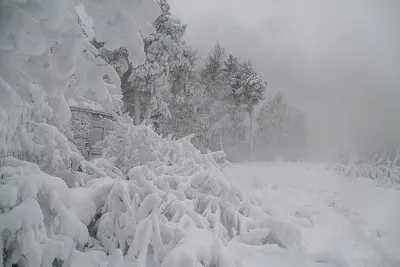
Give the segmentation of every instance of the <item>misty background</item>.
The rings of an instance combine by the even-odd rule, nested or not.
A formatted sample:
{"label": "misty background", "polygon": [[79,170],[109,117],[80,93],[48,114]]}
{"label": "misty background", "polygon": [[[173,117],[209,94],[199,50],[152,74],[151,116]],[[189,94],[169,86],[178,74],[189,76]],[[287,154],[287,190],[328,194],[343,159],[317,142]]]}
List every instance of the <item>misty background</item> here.
{"label": "misty background", "polygon": [[251,59],[255,68],[268,82],[267,97],[271,97],[279,91],[283,92],[288,103],[306,112],[309,126],[311,152],[313,156],[322,157],[329,148],[350,140],[374,136],[380,139],[397,139],[400,134],[400,125],[398,117],[400,110],[400,38],[400,1],[378,1],[344,0],[336,1],[322,0],[288,1],[252,0],[247,1],[231,0],[170,0],[171,12],[187,24],[186,39],[204,58],[217,41],[228,51],[244,59]]}

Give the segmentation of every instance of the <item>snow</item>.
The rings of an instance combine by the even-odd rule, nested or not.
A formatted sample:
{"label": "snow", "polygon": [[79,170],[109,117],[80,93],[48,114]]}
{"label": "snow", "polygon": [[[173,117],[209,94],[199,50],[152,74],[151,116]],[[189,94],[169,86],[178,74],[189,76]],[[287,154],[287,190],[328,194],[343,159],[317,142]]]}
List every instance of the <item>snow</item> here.
{"label": "snow", "polygon": [[91,39],[95,38],[94,24],[93,19],[89,16],[87,14],[85,10],[85,7],[81,4],[80,4],[76,6],[76,9],[77,13],[81,20],[82,26],[83,29],[88,38]]}
{"label": "snow", "polygon": [[[357,267],[400,266],[400,234],[399,191],[376,187],[372,180],[361,178],[348,179],[325,169],[323,165],[257,163],[229,166],[222,151],[201,153],[190,142],[191,135],[178,140],[162,137],[144,124],[135,126],[126,114],[120,117],[116,113],[122,106],[121,83],[117,71],[103,60],[90,40],[94,37],[111,50],[126,47],[132,67],[145,63],[135,71],[160,76],[159,86],[169,77],[163,72],[187,63],[183,56],[187,47],[182,39],[185,27],[179,20],[160,16],[159,1],[123,0],[62,0],[24,1],[0,1],[0,125],[0,218],[0,266],[122,267],[127,266],[149,267],[202,266],[207,267],[276,266]],[[91,162],[85,160],[68,138],[77,124],[87,124],[88,118],[79,117],[70,122],[72,114],[69,105],[97,110],[115,114],[114,131],[97,145],[102,151],[102,157]],[[236,95],[252,110],[252,105],[261,99],[265,83],[252,69],[250,63],[243,63]],[[114,65],[119,71],[128,69],[127,61]],[[154,34],[153,26],[165,21],[169,22]],[[26,161],[6,156],[11,154],[26,155]],[[81,136],[89,136],[86,125],[81,130]],[[162,104],[161,91],[153,98]],[[151,90],[163,89],[151,82]],[[244,95],[247,86],[255,91]],[[145,35],[147,54],[145,56],[143,39]],[[172,35],[165,34],[168,29],[173,29]]]}
{"label": "snow", "polygon": [[[132,119],[120,118],[115,129],[100,145],[104,146],[104,157],[91,162],[81,161],[83,172],[68,170],[54,172],[53,176],[43,172],[38,165],[9,157],[3,160],[0,173],[4,182],[0,188],[1,212],[0,217],[1,233],[10,233],[2,237],[5,247],[3,258],[9,263],[50,266],[54,259],[63,260],[67,266],[143,266],[194,266],[239,267],[244,266],[357,267],[400,266],[400,216],[397,206],[400,200],[400,191],[377,187],[371,179],[365,178],[350,179],[339,175],[320,164],[292,163],[253,163],[230,165],[224,162],[224,152],[201,154],[190,142],[190,137],[177,140],[163,139],[145,125],[133,126]],[[44,127],[53,138],[58,139],[51,127]]]}
{"label": "snow", "polygon": [[[400,200],[400,191],[377,187],[371,179],[361,177],[352,179],[346,178],[326,169],[323,164],[265,163],[251,163],[236,165],[227,171],[228,176],[245,188],[255,202],[262,202],[262,209],[274,217],[293,224],[300,230],[301,236],[299,246],[301,253],[297,250],[293,258],[304,257],[314,262],[327,263],[321,266],[348,266],[400,266],[400,213],[397,208]],[[279,261],[277,255],[272,256],[256,255],[260,262],[248,264],[252,266],[265,266],[267,262],[272,262],[279,266],[303,266],[291,264],[289,259]],[[276,254],[288,255],[288,251],[284,250]],[[250,261],[255,261],[252,255]]]}
{"label": "snow", "polygon": [[168,255],[164,260],[161,266],[164,267],[170,267],[186,266],[190,267],[201,266],[213,266],[213,264],[223,267],[237,266],[235,260],[224,245],[223,246],[222,241],[203,229],[199,229],[190,225],[187,230],[188,232],[187,236],[180,241],[177,245]]}
{"label": "snow", "polygon": [[96,212],[96,207],[94,201],[91,199],[90,194],[91,190],[86,189],[88,188],[77,187],[76,188],[72,188],[70,191],[69,206],[75,213],[79,219],[81,221],[87,226],[89,225]]}
{"label": "snow", "polygon": [[[2,158],[0,169],[0,266],[63,266],[67,267],[116,266],[198,266],[213,267],[266,266],[398,266],[400,231],[397,204],[400,200],[398,192],[375,187],[371,180],[345,178],[325,170],[321,166],[252,164],[232,166],[225,174],[223,167],[228,166],[224,152],[201,153],[190,142],[191,135],[178,140],[160,137],[147,125],[134,126],[130,117],[116,117],[115,130],[98,144],[102,151],[102,158],[88,163],[69,141],[71,112],[69,105],[115,113],[122,105],[121,82],[116,70],[99,57],[99,53],[90,40],[94,37],[111,50],[126,47],[133,67],[143,63],[150,73],[161,74],[170,67],[182,65],[185,43],[181,40],[185,27],[177,20],[171,19],[168,25],[176,30],[172,35],[179,41],[175,44],[159,32],[148,37],[148,57],[159,56],[160,62],[145,61],[142,35],[147,36],[154,30],[150,23],[160,15],[157,1],[105,0],[51,1],[0,1],[0,109],[0,151],[2,156],[15,152],[26,154],[29,162],[10,157]],[[249,65],[244,65],[241,82],[237,92],[246,102],[259,99],[264,88],[263,82]],[[248,95],[242,94],[245,87],[254,87],[255,91]],[[160,48],[166,44],[170,55],[160,54]],[[127,65],[115,65],[125,70]]]}

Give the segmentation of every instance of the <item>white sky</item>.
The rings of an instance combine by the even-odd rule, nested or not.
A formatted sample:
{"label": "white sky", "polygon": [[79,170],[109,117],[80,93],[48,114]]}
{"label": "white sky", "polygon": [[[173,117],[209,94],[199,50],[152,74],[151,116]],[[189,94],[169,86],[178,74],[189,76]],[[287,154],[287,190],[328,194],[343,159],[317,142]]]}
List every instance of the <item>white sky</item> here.
{"label": "white sky", "polygon": [[400,0],[394,0],[230,0],[169,0],[172,13],[188,25],[186,40],[204,56],[218,40],[228,51],[244,59],[251,59],[255,67],[269,83],[268,91],[272,96],[279,90],[285,93],[288,101],[307,112],[314,140],[328,140],[353,134],[357,136],[365,133],[369,127],[396,134],[400,137]]}

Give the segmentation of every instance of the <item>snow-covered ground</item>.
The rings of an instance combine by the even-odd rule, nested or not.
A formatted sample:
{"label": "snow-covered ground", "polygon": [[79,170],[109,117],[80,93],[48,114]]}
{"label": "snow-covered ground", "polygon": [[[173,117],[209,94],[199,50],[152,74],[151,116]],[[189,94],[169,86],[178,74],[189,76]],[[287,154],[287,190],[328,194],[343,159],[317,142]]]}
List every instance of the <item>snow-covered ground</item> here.
{"label": "snow-covered ground", "polygon": [[[400,266],[400,191],[376,187],[371,179],[363,178],[349,179],[338,175],[326,169],[324,165],[295,163],[248,163],[235,165],[227,170],[227,176],[242,186],[252,198],[254,202],[262,206],[264,211],[276,218],[281,219],[300,231],[301,237],[293,237],[293,230],[285,233],[287,240],[297,240],[296,245],[289,248],[284,248],[275,244],[253,247],[233,242],[230,247],[246,266],[258,267],[265,266],[313,266],[326,267],[330,266],[345,267],[369,267]],[[288,231],[286,226],[282,231]]]}

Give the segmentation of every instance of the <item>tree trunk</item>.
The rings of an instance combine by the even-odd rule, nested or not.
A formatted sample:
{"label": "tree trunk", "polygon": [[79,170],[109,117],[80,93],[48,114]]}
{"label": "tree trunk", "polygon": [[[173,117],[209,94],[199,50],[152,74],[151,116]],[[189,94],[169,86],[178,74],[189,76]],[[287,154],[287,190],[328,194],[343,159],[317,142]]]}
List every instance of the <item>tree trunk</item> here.
{"label": "tree trunk", "polygon": [[234,131],[235,138],[236,154],[236,160],[239,161],[239,137],[238,128],[236,125]]}
{"label": "tree trunk", "polygon": [[135,125],[139,125],[141,121],[140,120],[140,91],[139,93],[138,88],[134,88],[133,96],[134,100],[134,123]]}
{"label": "tree trunk", "polygon": [[250,147],[250,162],[254,161],[253,160],[253,113],[252,109],[249,113],[250,119],[250,145],[249,143]]}
{"label": "tree trunk", "polygon": [[222,150],[224,150],[223,143],[223,129],[221,129],[219,133],[220,148]]}
{"label": "tree trunk", "polygon": [[152,110],[151,103],[151,97],[150,92],[147,92],[146,95],[146,118],[145,116],[146,120],[146,125],[149,125],[150,123]]}

